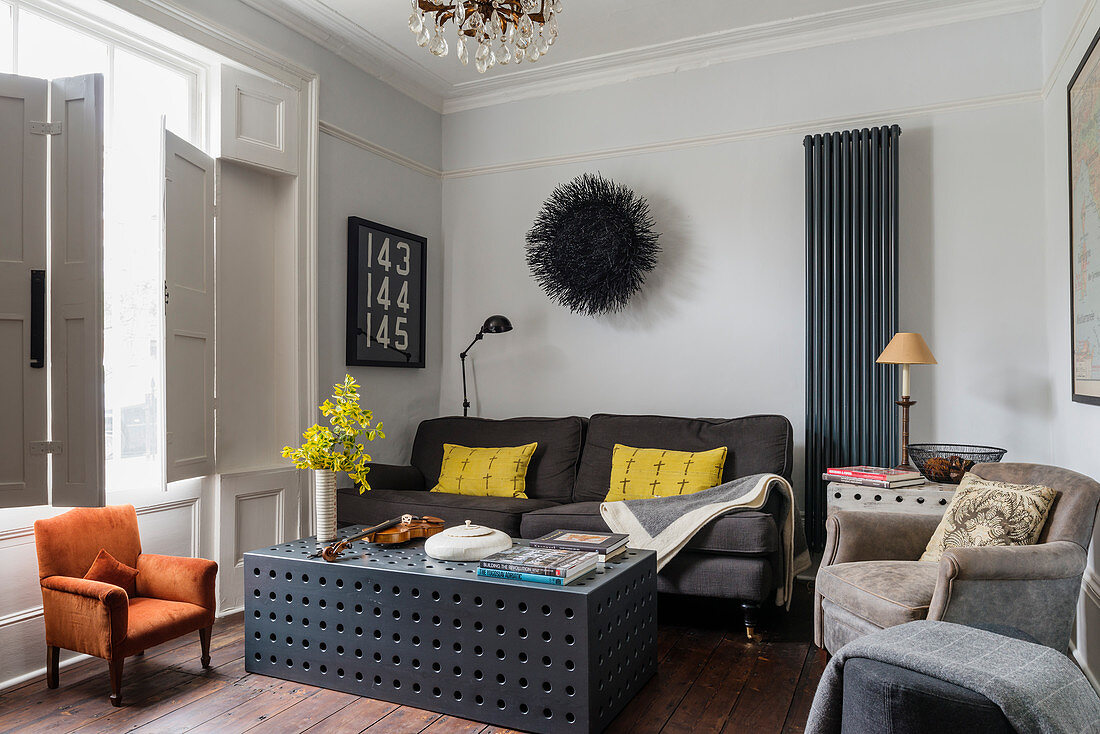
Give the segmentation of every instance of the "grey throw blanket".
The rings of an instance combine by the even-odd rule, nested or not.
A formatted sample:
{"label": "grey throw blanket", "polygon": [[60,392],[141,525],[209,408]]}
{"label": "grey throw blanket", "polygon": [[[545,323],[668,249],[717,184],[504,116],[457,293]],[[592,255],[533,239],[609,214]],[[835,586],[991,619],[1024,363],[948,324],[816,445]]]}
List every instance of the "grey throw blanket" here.
{"label": "grey throw blanket", "polygon": [[731,481],[713,488],[690,494],[602,503],[601,514],[612,531],[629,534],[629,547],[656,551],[658,569],[663,568],[707,523],[728,512],[758,509],[766,503],[773,492],[779,494],[783,501],[778,525],[784,554],[784,582],[777,592],[776,604],[789,606],[795,575],[810,566],[810,561],[803,526],[799,520],[791,485],[785,478],[775,474],[756,474]]}
{"label": "grey throw blanket", "polygon": [[844,661],[853,658],[866,658],[901,667],[967,688],[983,695],[998,706],[1014,729],[1021,734],[1100,732],[1100,700],[1083,674],[1066,655],[1044,646],[953,623],[922,620],[882,630],[855,640],[839,650],[829,663],[819,683],[807,723],[807,734],[832,734],[841,732],[842,677]]}

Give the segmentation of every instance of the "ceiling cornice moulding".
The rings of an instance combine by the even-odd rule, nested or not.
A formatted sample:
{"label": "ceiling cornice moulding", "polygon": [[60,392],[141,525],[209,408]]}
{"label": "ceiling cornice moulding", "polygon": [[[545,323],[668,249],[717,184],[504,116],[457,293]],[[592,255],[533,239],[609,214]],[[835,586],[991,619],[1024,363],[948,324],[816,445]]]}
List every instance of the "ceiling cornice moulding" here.
{"label": "ceiling cornice moulding", "polygon": [[245,4],[305,37],[404,94],[438,112],[443,112],[443,104],[452,86],[426,66],[405,55],[318,0],[240,0]]}
{"label": "ceiling cornice moulding", "polygon": [[319,44],[414,99],[445,114],[566,92],[583,90],[644,77],[709,66],[749,58],[1039,9],[1045,0],[890,0],[870,5],[766,23],[555,64],[541,65],[452,85],[414,57],[406,55],[327,6],[322,0],[241,0],[248,5]]}

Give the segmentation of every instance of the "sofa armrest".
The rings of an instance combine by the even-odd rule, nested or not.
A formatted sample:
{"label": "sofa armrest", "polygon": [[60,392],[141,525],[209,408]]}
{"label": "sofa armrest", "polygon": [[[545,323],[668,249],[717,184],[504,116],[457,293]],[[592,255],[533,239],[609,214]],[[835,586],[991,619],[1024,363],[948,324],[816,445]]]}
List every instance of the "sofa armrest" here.
{"label": "sofa armrest", "polygon": [[366,477],[371,489],[417,491],[422,491],[426,489],[426,483],[425,478],[419,469],[413,466],[399,465],[372,462],[368,464],[370,470]]}
{"label": "sofa armrest", "polygon": [[1026,632],[1042,643],[1062,651],[1067,650],[1087,557],[1084,549],[1069,540],[1028,546],[992,546],[948,549],[944,552],[939,563],[939,576],[927,618],[966,624],[990,623],[1010,625]]}
{"label": "sofa armrest", "polygon": [[190,602],[212,612],[216,609],[215,584],[218,567],[216,562],[201,558],[169,556],[143,553],[138,557],[137,564],[138,571],[137,588],[139,595],[169,601]]}
{"label": "sofa armrest", "polygon": [[822,566],[855,561],[888,560],[918,560],[939,523],[939,516],[933,515],[874,512],[840,511],[829,517],[826,522],[827,534],[826,546],[822,562]]}
{"label": "sofa armrest", "polygon": [[99,581],[65,576],[49,576],[39,580],[42,591],[47,644],[107,659],[111,658],[115,649],[124,639],[127,632],[129,598],[121,587]]}

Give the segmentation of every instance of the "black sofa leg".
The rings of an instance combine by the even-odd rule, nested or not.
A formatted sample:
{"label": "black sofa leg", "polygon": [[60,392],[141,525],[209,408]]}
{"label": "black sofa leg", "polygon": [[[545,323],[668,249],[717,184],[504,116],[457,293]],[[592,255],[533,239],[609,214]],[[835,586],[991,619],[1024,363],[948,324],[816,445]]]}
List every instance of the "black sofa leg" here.
{"label": "black sofa leg", "polygon": [[755,603],[745,602],[741,604],[743,612],[746,635],[749,639],[755,639],[759,611],[761,606]]}

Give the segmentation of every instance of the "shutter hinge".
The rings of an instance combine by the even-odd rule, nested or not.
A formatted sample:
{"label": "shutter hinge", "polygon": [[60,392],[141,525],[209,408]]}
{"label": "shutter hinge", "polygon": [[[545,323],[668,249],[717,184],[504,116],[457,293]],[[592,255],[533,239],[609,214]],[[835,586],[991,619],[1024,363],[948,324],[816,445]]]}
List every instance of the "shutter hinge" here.
{"label": "shutter hinge", "polygon": [[166,280],[164,286],[164,301],[166,306],[169,302],[169,293],[168,284]]}
{"label": "shutter hinge", "polygon": [[62,454],[64,444],[59,441],[40,441],[29,443],[29,451],[30,455]]}
{"label": "shutter hinge", "polygon": [[41,135],[61,135],[63,127],[61,121],[53,122],[49,122],[33,121],[28,124],[28,129],[30,134]]}

